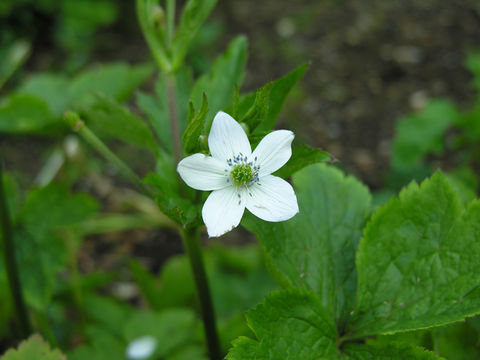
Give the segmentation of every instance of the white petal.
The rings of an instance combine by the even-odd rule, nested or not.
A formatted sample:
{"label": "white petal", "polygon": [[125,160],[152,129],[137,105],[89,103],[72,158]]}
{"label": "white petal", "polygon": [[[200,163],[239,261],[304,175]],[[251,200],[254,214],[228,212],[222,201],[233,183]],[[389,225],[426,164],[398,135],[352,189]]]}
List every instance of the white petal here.
{"label": "white petal", "polygon": [[217,237],[222,235],[236,227],[239,223],[242,217],[245,207],[245,202],[243,193],[237,191],[235,187],[231,186],[220,190],[216,190],[211,193],[204,204],[202,211],[202,216],[207,228],[208,235],[211,237]]}
{"label": "white petal", "polygon": [[231,116],[223,112],[218,112],[213,121],[208,139],[209,148],[212,156],[220,160],[225,161],[234,157],[241,153],[245,156],[250,156],[251,152],[251,147],[247,136],[245,132],[238,122],[234,120]]}
{"label": "white petal", "polygon": [[194,154],[181,160],[177,167],[177,170],[183,180],[189,186],[195,189],[206,191],[220,189],[232,185],[227,182],[228,174],[225,170],[226,168],[226,162],[225,164],[218,160],[210,156],[207,156],[203,154]]}
{"label": "white petal", "polygon": [[267,175],[272,173],[282,167],[288,160],[291,156],[292,152],[291,148],[291,144],[294,138],[293,132],[286,130],[277,130],[266,135],[260,142],[254,151],[251,157],[253,159],[257,158],[256,164],[260,165],[259,176]]}
{"label": "white petal", "polygon": [[155,350],[157,345],[157,341],[154,337],[150,336],[144,336],[134,340],[128,344],[126,351],[126,355],[128,359],[135,360],[145,359],[151,356]]}
{"label": "white petal", "polygon": [[249,195],[245,195],[246,201],[246,206],[248,210],[258,217],[264,220],[274,222],[284,221],[293,217],[299,210],[296,196],[292,187],[288,182],[278,177],[272,175],[268,175],[259,179],[259,182],[253,185],[249,189]]}

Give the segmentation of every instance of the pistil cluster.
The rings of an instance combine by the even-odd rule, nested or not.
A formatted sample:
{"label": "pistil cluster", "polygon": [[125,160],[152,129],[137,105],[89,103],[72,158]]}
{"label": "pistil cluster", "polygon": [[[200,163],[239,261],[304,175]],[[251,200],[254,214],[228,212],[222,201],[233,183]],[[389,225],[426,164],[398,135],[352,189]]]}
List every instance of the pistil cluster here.
{"label": "pistil cluster", "polygon": [[224,170],[230,176],[227,178],[227,182],[232,181],[234,185],[242,187],[248,187],[258,181],[258,173],[260,166],[255,164],[257,158],[255,157],[254,161],[248,161],[248,157],[243,155],[244,154],[240,153],[232,159],[227,159],[227,165],[230,167]]}

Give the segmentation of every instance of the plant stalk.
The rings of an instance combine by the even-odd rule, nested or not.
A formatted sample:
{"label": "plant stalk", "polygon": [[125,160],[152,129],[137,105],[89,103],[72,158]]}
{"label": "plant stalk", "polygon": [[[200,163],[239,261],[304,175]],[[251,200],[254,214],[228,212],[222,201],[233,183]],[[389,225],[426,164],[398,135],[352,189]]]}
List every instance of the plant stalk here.
{"label": "plant stalk", "polygon": [[73,130],[79,133],[86,141],[109,161],[115,164],[124,175],[129,178],[131,182],[137,186],[141,190],[148,195],[153,198],[154,196],[151,189],[145,184],[139,178],[131,169],[128,165],[127,165],[110,150],[84,123],[76,113],[67,110],[64,117],[65,121],[71,126]]}
{"label": "plant stalk", "polygon": [[0,217],[3,242],[4,258],[8,281],[12,296],[15,312],[22,337],[25,338],[30,334],[32,330],[30,322],[22,293],[19,273],[15,253],[15,246],[13,236],[13,229],[7,203],[3,179],[3,164],[0,164]]}
{"label": "plant stalk", "polygon": [[169,48],[171,48],[172,43],[174,35],[175,15],[175,10],[176,0],[167,0],[166,3],[166,17],[167,25],[166,30],[167,34],[166,35],[168,43]]}
{"label": "plant stalk", "polygon": [[214,309],[203,259],[199,233],[198,228],[194,227],[195,228],[184,229],[182,235],[184,246],[188,255],[195,282],[198,296],[200,303],[202,316],[209,354],[211,360],[219,360],[223,359],[216,325]]}

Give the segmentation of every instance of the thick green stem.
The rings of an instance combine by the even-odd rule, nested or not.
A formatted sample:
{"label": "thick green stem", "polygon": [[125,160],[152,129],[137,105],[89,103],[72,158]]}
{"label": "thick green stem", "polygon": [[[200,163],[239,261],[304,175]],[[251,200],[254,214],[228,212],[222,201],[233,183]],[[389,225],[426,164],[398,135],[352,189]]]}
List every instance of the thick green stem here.
{"label": "thick green stem", "polygon": [[213,360],[219,360],[223,359],[216,327],[215,315],[211,295],[204,265],[198,228],[192,228],[190,229],[185,229],[182,233],[185,248],[189,258],[193,275],[194,277],[198,296],[200,303],[204,327],[210,359]]}
{"label": "thick green stem", "polygon": [[141,190],[153,198],[152,190],[145,184],[141,181],[139,177],[119,158],[90,130],[79,117],[75,112],[67,111],[64,117],[67,123],[71,126],[73,130],[77,132],[93,147],[109,161],[115,164],[124,175],[129,178],[131,182],[137,186]]}
{"label": "thick green stem", "polygon": [[13,230],[8,208],[3,181],[3,165],[0,163],[0,212],[3,246],[4,259],[8,281],[12,296],[15,312],[21,333],[22,338],[27,337],[31,332],[31,326],[27,312],[21,289],[21,285],[15,253],[15,246],[13,236]]}

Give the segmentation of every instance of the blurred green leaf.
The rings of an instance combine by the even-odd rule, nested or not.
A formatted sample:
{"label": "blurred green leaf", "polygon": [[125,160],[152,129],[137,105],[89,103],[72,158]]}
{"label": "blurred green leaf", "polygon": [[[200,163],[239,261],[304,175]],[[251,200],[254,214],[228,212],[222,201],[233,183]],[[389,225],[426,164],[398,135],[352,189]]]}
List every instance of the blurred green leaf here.
{"label": "blurred green leaf", "polygon": [[479,341],[480,337],[480,333],[472,326],[467,322],[463,322],[450,325],[443,328],[435,329],[433,337],[434,338],[435,350],[438,354],[446,359],[453,360],[476,359],[480,359],[480,345]]}
{"label": "blurred green leaf", "polygon": [[17,40],[8,46],[0,49],[0,89],[4,85],[6,81],[10,78],[17,69],[21,67],[26,60],[30,54],[31,46],[29,42],[25,40]]}
{"label": "blurred green leaf", "polygon": [[467,68],[471,71],[474,76],[473,83],[473,85],[477,90],[479,98],[480,100],[480,51],[476,51],[468,55],[466,60],[466,64]]}
{"label": "blurred green leaf", "polygon": [[209,74],[204,75],[197,80],[192,90],[191,99],[195,108],[201,108],[203,92],[207,96],[209,104],[209,110],[206,119],[205,127],[206,133],[209,130],[215,114],[219,111],[226,108],[231,102],[234,91],[235,85],[240,86],[244,76],[244,69],[247,57],[247,42],[245,38],[240,36],[232,41],[224,54],[217,58]]}
{"label": "blurred green leaf", "polygon": [[172,49],[173,56],[172,67],[175,70],[180,67],[191,42],[195,37],[199,29],[205,21],[213,9],[217,1],[218,0],[189,0],[184,7],[177,27],[175,32],[175,36],[173,40]]}
{"label": "blurred green leaf", "polygon": [[125,359],[125,354],[126,344],[107,330],[101,327],[89,325],[86,330],[86,335],[90,343],[81,345],[68,353],[68,360],[103,360],[112,358],[113,359]]}
{"label": "blurred green leaf", "polygon": [[128,305],[109,297],[96,295],[92,293],[86,293],[84,301],[84,310],[91,325],[101,329],[106,332],[119,339],[123,337],[123,324],[125,324],[127,320],[131,318],[131,314],[136,310],[134,308]]}
{"label": "blurred green leaf", "polygon": [[480,298],[478,286],[480,275],[477,270],[480,253],[480,244],[478,240],[478,225],[480,221],[480,202],[475,201],[464,210],[458,196],[441,173],[438,172],[419,186],[414,182],[400,193],[398,198],[393,198],[374,215],[366,228],[357,253],[358,284],[356,305],[353,316],[349,321],[347,331],[354,336],[362,336],[381,333],[391,333],[442,325],[461,320],[480,312]]}
{"label": "blurred green leaf", "polygon": [[130,270],[139,289],[144,298],[149,306],[154,309],[158,309],[162,307],[159,305],[160,285],[156,277],[149,272],[139,261],[135,260],[131,260],[129,264]]}
{"label": "blurred green leaf", "polygon": [[153,66],[149,64],[135,65],[129,65],[122,63],[113,63],[109,64],[104,64],[99,67],[85,70],[73,79],[68,89],[68,94],[74,104],[76,109],[80,109],[87,108],[95,102],[94,93],[98,92],[111,97],[120,102],[125,102],[131,95],[134,90],[146,81],[147,78],[151,76],[154,70]]}
{"label": "blurred green leaf", "polygon": [[95,101],[89,109],[84,112],[85,118],[94,131],[140,146],[148,148],[155,151],[157,147],[156,142],[148,126],[143,120],[132,113],[125,107],[121,105],[111,98],[103,95],[97,94]]}
{"label": "blurred green leaf", "polygon": [[19,345],[18,349],[10,349],[2,356],[2,360],[66,360],[66,356],[62,354],[60,350],[56,349],[51,349],[48,343],[47,343],[37,334],[31,336],[26,340],[22,341]]}
{"label": "blurred green leaf", "polygon": [[423,159],[428,153],[441,154],[444,148],[444,137],[446,129],[454,123],[459,114],[455,106],[447,100],[442,100],[438,99],[430,101],[424,109],[420,112],[400,119],[396,126],[395,136],[393,142],[392,165],[395,170],[402,171],[409,171],[422,164]]}
{"label": "blurred green leaf", "polygon": [[307,166],[317,163],[330,162],[332,158],[330,154],[322,150],[303,145],[293,147],[292,152],[292,156],[284,166],[275,172],[275,175],[284,178],[288,177]]}
{"label": "blurred green leaf", "polygon": [[208,102],[206,97],[204,93],[201,107],[197,113],[195,112],[192,101],[189,103],[190,109],[188,119],[188,125],[185,131],[182,136],[182,141],[184,145],[184,149],[187,154],[191,154],[200,151],[199,142],[199,138],[204,132],[206,116],[208,112]]}
{"label": "blurred green leaf", "polygon": [[337,169],[321,164],[317,164],[305,168],[294,175],[293,180],[299,205],[299,213],[291,220],[279,223],[271,223],[259,220],[253,216],[245,216],[242,224],[255,233],[273,265],[273,274],[282,286],[304,288],[314,291],[320,298],[327,315],[338,321],[340,327],[352,309],[355,301],[356,275],[354,260],[357,246],[366,220],[370,213],[371,196],[367,188],[353,177],[346,177]]}
{"label": "blurred green leaf", "polygon": [[11,133],[24,133],[40,131],[48,126],[53,124],[56,120],[49,108],[48,104],[36,96],[23,94],[13,94],[4,100],[0,105],[0,132]]}

